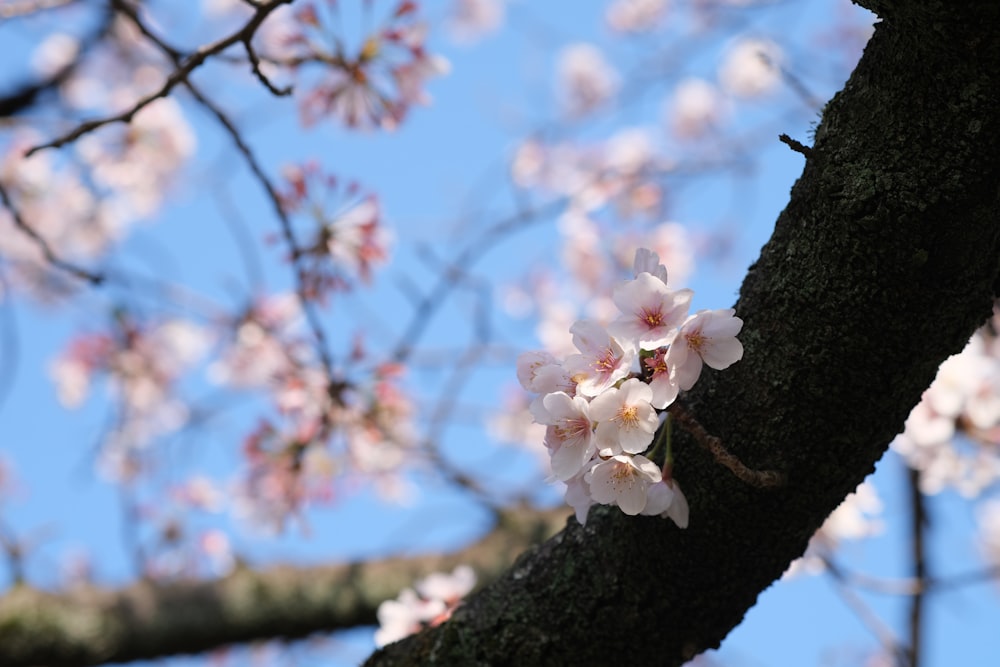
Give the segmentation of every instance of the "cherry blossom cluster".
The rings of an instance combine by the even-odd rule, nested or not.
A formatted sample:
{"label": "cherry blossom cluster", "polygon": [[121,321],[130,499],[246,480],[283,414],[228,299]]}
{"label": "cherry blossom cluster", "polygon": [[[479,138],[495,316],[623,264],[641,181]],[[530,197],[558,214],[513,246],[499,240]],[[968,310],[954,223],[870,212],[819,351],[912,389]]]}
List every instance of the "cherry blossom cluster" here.
{"label": "cherry blossom cluster", "polygon": [[[329,116],[352,128],[372,128],[395,129],[413,104],[427,104],[430,100],[424,85],[430,79],[447,73],[450,65],[442,57],[428,53],[425,47],[428,26],[418,18],[419,4],[409,0],[398,1],[382,20],[352,48],[340,28],[338,3],[327,0],[301,4],[291,15],[276,11],[263,26],[271,24],[269,44],[277,48],[262,48],[267,61],[291,68],[298,87],[305,91],[299,95],[300,116],[305,125],[312,125]],[[364,12],[371,12],[374,3],[364,3]]]}
{"label": "cherry blossom cluster", "polygon": [[243,452],[246,472],[233,494],[237,513],[266,532],[277,532],[290,517],[302,518],[301,509],[306,502],[330,502],[347,492],[351,476],[362,477],[387,499],[402,499],[410,490],[401,473],[414,443],[414,410],[410,394],[403,388],[404,368],[397,364],[371,362],[360,338],[353,341],[347,360],[354,370],[337,369],[332,383],[315,357],[315,348],[304,331],[302,308],[293,294],[259,300],[232,324],[233,331],[209,369],[210,379],[232,389],[265,391],[272,409],[245,438]]}
{"label": "cherry blossom cluster", "polygon": [[382,224],[379,202],[375,195],[363,193],[358,183],[348,182],[341,188],[337,178],[323,173],[315,163],[308,163],[303,166],[290,166],[283,172],[288,186],[281,195],[282,206],[290,213],[308,218],[312,224],[304,247],[298,249],[297,261],[302,272],[307,297],[322,302],[330,292],[349,290],[356,279],[369,283],[374,267],[387,261],[392,238],[386,227]]}
{"label": "cherry blossom cluster", "polygon": [[178,319],[144,322],[128,312],[118,312],[110,330],[80,336],[71,342],[68,348],[49,368],[56,385],[60,402],[67,407],[78,407],[86,398],[96,377],[104,377],[120,408],[115,429],[109,434],[102,452],[104,469],[113,478],[126,479],[135,474],[135,453],[144,448],[157,436],[176,429],[187,420],[189,406],[179,397],[176,385],[182,373],[193,365],[207,349],[209,338],[205,330],[187,321]]}
{"label": "cherry blossom cluster", "polygon": [[994,315],[993,319],[975,333],[963,351],[949,358],[940,366],[936,378],[909,415],[904,430],[892,443],[893,449],[907,460],[908,464],[921,472],[921,488],[925,493],[933,494],[951,486],[967,497],[979,496],[1000,478],[1000,343],[995,332],[1000,324],[1000,316]]}
{"label": "cherry blossom cluster", "polygon": [[377,612],[380,628],[374,633],[376,646],[381,647],[418,632],[427,627],[434,627],[448,620],[453,612],[476,584],[476,574],[468,565],[460,565],[451,574],[434,573],[417,582],[413,589],[405,588],[395,600],[388,600],[380,604]]}
{"label": "cherry blossom cluster", "polygon": [[529,407],[535,422],[547,426],[544,441],[549,454],[553,476],[567,484],[566,498],[583,524],[592,503],[616,505],[625,513],[668,516],[683,528],[688,522],[687,503],[672,473],[669,422],[661,426],[660,413],[674,403],[680,391],[692,388],[706,365],[721,371],[742,358],[744,348],[736,337],[743,325],[732,309],[704,310],[688,315],[693,290],[668,288],[666,270],[655,253],[643,248],[635,252],[634,277],[615,288],[612,297],[619,315],[606,327],[593,320],[578,320],[570,329],[577,352],[560,361],[547,352],[524,353],[518,360],[517,377],[524,388],[539,395]]}

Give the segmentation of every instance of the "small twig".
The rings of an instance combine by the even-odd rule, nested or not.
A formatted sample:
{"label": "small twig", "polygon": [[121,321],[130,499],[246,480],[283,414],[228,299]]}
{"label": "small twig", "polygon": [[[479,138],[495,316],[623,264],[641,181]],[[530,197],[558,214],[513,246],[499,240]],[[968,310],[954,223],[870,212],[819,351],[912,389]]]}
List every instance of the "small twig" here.
{"label": "small twig", "polygon": [[808,158],[812,156],[812,148],[805,145],[782,132],[778,137],[781,142],[789,146],[792,150],[801,154]]}
{"label": "small twig", "polygon": [[252,45],[250,36],[242,41],[243,43],[253,72],[260,82],[274,95],[280,97],[290,95],[293,90],[292,86],[276,87],[263,72],[260,68],[260,59]]}
{"label": "small twig", "polygon": [[[908,476],[911,504],[911,523],[913,578],[922,584],[929,576],[925,540],[925,535],[929,522],[925,498],[920,488],[920,472],[914,468],[908,468]],[[910,643],[908,650],[909,667],[917,667],[921,664],[925,593],[924,586],[920,585],[910,599],[909,627]]]}
{"label": "small twig", "polygon": [[25,0],[20,2],[15,1],[6,3],[0,7],[0,19],[9,19],[32,14],[43,11],[58,8],[75,2],[77,0]]}
{"label": "small twig", "polygon": [[[246,161],[248,166],[270,201],[279,220],[281,231],[295,265],[295,274],[298,298],[316,341],[316,349],[330,386],[334,384],[333,362],[326,335],[318,316],[307,294],[303,272],[296,259],[303,253],[294,232],[289,216],[282,203],[276,187],[234,123],[222,109],[207,97],[189,80],[185,79],[183,83],[195,100],[216,119],[233,141],[238,151]],[[181,60],[179,52],[149,30],[137,14],[129,9],[126,14],[141,32],[180,68]],[[273,0],[269,3],[259,5],[259,12],[268,13],[279,5],[288,3],[292,0]],[[323,421],[325,427],[329,415],[324,410]],[[253,35],[253,31],[248,31],[245,36],[248,41]],[[260,25],[252,20],[247,25]],[[112,0],[118,4],[123,0]]]}
{"label": "small twig", "polygon": [[783,486],[786,482],[785,475],[781,472],[770,470],[754,470],[749,468],[725,448],[721,439],[708,433],[706,429],[699,423],[690,411],[677,401],[668,408],[668,412],[675,418],[680,426],[693,435],[699,444],[713,455],[716,461],[728,469],[739,479],[752,486],[759,488],[769,488]]}
{"label": "small twig", "polygon": [[987,581],[1000,580],[1000,565],[957,574],[938,577],[926,577],[922,580],[912,577],[894,579],[874,576],[849,570],[828,555],[819,556],[825,567],[842,580],[853,587],[882,595],[912,596],[921,593],[938,593],[963,587],[982,584]]}
{"label": "small twig", "polygon": [[[244,26],[232,34],[214,43],[201,47],[179,64],[159,89],[141,98],[130,107],[117,114],[84,122],[71,131],[49,142],[35,146],[25,154],[29,157],[35,153],[44,149],[61,147],[102,126],[117,122],[130,122],[138,112],[157,99],[165,98],[177,84],[188,81],[190,73],[200,66],[210,57],[225,50],[235,44],[244,42],[252,38],[260,25],[272,11],[293,0],[274,0],[259,6],[256,12]],[[119,1],[114,4],[140,26],[134,11],[123,2]]]}
{"label": "small twig", "polygon": [[34,241],[43,254],[47,262],[53,266],[69,273],[77,278],[96,286],[100,285],[104,280],[104,276],[100,274],[91,272],[59,258],[54,252],[48,242],[22,218],[19,211],[14,205],[4,185],[0,182],[0,199],[5,207],[9,210],[15,225],[19,229]]}
{"label": "small twig", "polygon": [[844,602],[857,616],[860,621],[876,636],[888,653],[901,661],[906,657],[906,650],[895,637],[893,633],[885,624],[871,609],[846,583],[837,570],[829,569],[828,571],[835,584],[835,590]]}

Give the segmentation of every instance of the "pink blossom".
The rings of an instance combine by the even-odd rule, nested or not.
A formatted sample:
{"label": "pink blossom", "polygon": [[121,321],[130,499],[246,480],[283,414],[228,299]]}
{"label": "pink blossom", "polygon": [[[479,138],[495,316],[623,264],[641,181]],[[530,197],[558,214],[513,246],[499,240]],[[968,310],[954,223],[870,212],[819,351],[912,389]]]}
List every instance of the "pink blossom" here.
{"label": "pink blossom", "polygon": [[653,462],[641,455],[630,456],[625,454],[618,454],[593,466],[584,479],[589,483],[592,499],[598,503],[618,505],[625,514],[637,515],[645,508],[647,501],[647,493],[650,486],[660,481],[662,477],[659,467]]}
{"label": "pink blossom", "polygon": [[669,289],[663,281],[647,272],[640,272],[635,279],[617,286],[613,293],[613,300],[623,314],[609,326],[609,332],[620,340],[636,341],[640,349],[649,350],[670,344],[676,334],[676,330],[685,320],[693,291],[686,289],[674,291]]}
{"label": "pink blossom", "polygon": [[668,347],[656,350],[653,356],[645,359],[644,363],[651,375],[649,383],[652,394],[651,403],[653,407],[659,410],[664,409],[674,402],[679,392],[679,387],[675,367],[669,365],[667,358]]}
{"label": "pink blossom", "polygon": [[633,264],[634,277],[638,278],[639,274],[645,272],[658,279],[665,285],[669,282],[667,278],[668,274],[666,267],[661,263],[658,254],[646,248],[638,248],[635,252],[635,256]]}
{"label": "pink blossom", "polygon": [[533,351],[520,354],[516,363],[518,379],[522,387],[533,393],[544,394],[559,391],[564,391],[571,395],[575,394],[575,386],[568,373],[552,354],[544,351]]}
{"label": "pink blossom", "polygon": [[595,434],[598,446],[602,448],[602,455],[615,454],[622,452],[637,453],[644,451],[652,441],[654,433],[659,422],[656,412],[651,405],[652,391],[650,386],[635,378],[624,381],[620,388],[610,387],[591,401],[589,408],[590,418],[597,423]]}
{"label": "pink blossom", "polygon": [[505,11],[505,0],[453,0],[449,23],[449,27],[456,40],[467,43],[475,41],[481,37],[497,30],[503,23]]}
{"label": "pink blossom", "polygon": [[646,505],[640,514],[647,515],[658,515],[664,518],[671,518],[678,527],[683,529],[687,527],[689,522],[689,508],[686,498],[675,480],[665,478],[648,487]]}
{"label": "pink blossom", "polygon": [[733,96],[747,98],[758,97],[770,92],[776,88],[781,78],[780,67],[783,57],[780,47],[772,41],[761,39],[744,39],[734,44],[729,50],[719,68],[719,80],[723,88]]}
{"label": "pink blossom", "polygon": [[678,83],[666,112],[667,121],[674,135],[682,139],[697,139],[705,135],[718,125],[726,113],[725,101],[720,93],[711,83],[699,78],[687,78]]}
{"label": "pink blossom", "polygon": [[570,506],[574,508],[576,520],[582,525],[585,525],[587,517],[589,513],[589,508],[595,503],[591,495],[589,482],[585,478],[589,473],[589,469],[586,473],[582,473],[566,481],[567,486],[565,494],[565,500]]}
{"label": "pink blossom", "polygon": [[611,28],[620,32],[646,32],[655,29],[663,18],[668,8],[668,0],[615,0],[608,8],[606,14],[606,21]]}
{"label": "pink blossom", "polygon": [[606,60],[600,50],[593,45],[580,43],[569,46],[559,55],[558,70],[559,86],[566,106],[573,115],[581,115],[589,112],[604,104],[616,93],[619,86],[619,75]]}
{"label": "pink blossom", "polygon": [[703,310],[690,317],[683,325],[670,347],[666,363],[675,365],[679,385],[682,390],[689,390],[700,376],[703,362],[716,370],[723,370],[743,357],[743,346],[736,337],[743,325],[743,321],[735,315],[735,309],[720,309],[718,310]]}
{"label": "pink blossom", "polygon": [[587,320],[577,321],[570,329],[575,346],[581,353],[568,357],[564,365],[571,377],[577,384],[577,392],[587,396],[596,396],[628,374],[636,353],[631,347],[625,348],[598,323]]}
{"label": "pink blossom", "polygon": [[550,449],[552,470],[558,479],[565,481],[578,474],[583,467],[597,451],[592,436],[593,425],[589,416],[589,406],[585,398],[571,397],[562,391],[543,396],[540,406],[537,402],[532,407],[539,406],[533,412],[537,421],[548,426],[544,444]]}

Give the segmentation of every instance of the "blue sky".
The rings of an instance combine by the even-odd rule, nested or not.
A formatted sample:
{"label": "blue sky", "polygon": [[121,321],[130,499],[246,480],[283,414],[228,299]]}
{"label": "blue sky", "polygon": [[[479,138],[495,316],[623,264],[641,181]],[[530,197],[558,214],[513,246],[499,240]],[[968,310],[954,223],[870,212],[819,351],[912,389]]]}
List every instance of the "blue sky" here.
{"label": "blue sky", "polygon": [[[396,133],[353,133],[328,123],[304,134],[286,102],[267,98],[248,86],[221,86],[219,95],[273,175],[287,162],[316,158],[332,171],[378,192],[396,237],[393,263],[382,271],[370,291],[335,306],[324,318],[337,341],[347,338],[353,322],[371,312],[386,324],[370,334],[373,345],[392,346],[402,330],[410,304],[401,285],[427,285],[434,273],[422,256],[453,257],[477,231],[514,210],[505,170],[518,139],[560,118],[552,86],[555,56],[565,44],[588,40],[606,47],[625,72],[646,72],[650,53],[667,53],[668,73],[611,113],[564,128],[564,137],[596,141],[625,126],[660,127],[663,95],[680,76],[712,73],[725,37],[686,51],[674,36],[628,44],[615,40],[601,22],[603,2],[511,3],[506,29],[472,46],[455,45],[442,30],[431,31],[430,46],[450,60],[452,72],[428,85],[434,104],[418,109]],[[45,368],[76,329],[95,325],[95,304],[107,304],[107,295],[97,294],[81,306],[56,310],[16,300],[2,302],[2,316],[12,322],[0,371],[14,382],[0,407],[0,455],[13,464],[20,486],[0,508],[5,524],[36,546],[27,570],[31,581],[51,583],[67,550],[87,550],[102,581],[125,582],[134,575],[120,537],[124,527],[115,488],[94,476],[92,460],[108,407],[98,397],[72,413],[59,407]],[[183,281],[225,302],[248,288],[228,227],[219,223],[221,192],[258,240],[275,229],[263,197],[209,119],[181,96],[198,136],[199,150],[189,177],[175,191],[158,221],[138,227],[124,248],[134,266]],[[690,284],[697,292],[695,308],[732,305],[745,269],[762,246],[801,166],[801,158],[775,139],[756,141],[757,128],[777,128],[806,143],[815,114],[785,88],[771,101],[792,111],[776,121],[771,104],[741,105],[733,123],[754,141],[748,167],[678,183],[670,215],[693,229],[732,231],[732,251],[722,261],[702,261]],[[206,518],[204,524],[230,527],[237,552],[259,563],[289,560],[308,562],[450,548],[481,532],[483,518],[462,495],[431,487],[412,508],[387,507],[365,489],[334,506],[309,512],[309,534],[294,530],[280,540],[265,540],[220,518]],[[748,666],[855,665],[878,645],[874,636],[843,601],[829,578],[817,575],[774,584],[716,654],[719,664]],[[943,593],[932,598],[926,665],[987,664],[998,610],[995,590],[985,586]],[[773,37],[787,43],[790,68],[822,98],[839,86],[828,58],[812,58],[810,36],[830,30],[847,3],[813,2],[751,10],[731,22],[735,32]],[[885,535],[845,549],[846,562],[869,574],[905,576],[905,472],[891,453],[880,463],[874,479],[885,504]],[[221,477],[236,466],[235,447],[255,406],[249,402],[227,411],[201,432],[168,445],[177,476],[196,468]],[[970,571],[979,564],[971,536],[972,520],[967,503],[947,492],[933,499],[933,562],[946,572]],[[538,261],[551,260],[558,237],[551,219],[502,241],[475,265],[476,273],[499,288]],[[316,652],[297,648],[298,664],[353,664],[370,650],[370,630],[360,630]],[[460,294],[443,306],[423,341],[460,343],[469,337],[469,299]],[[482,422],[466,418],[446,431],[444,447],[457,460],[480,466],[497,454],[467,446],[483,439]],[[497,402],[498,384],[514,384],[512,367],[485,368],[467,388],[469,404],[487,406]],[[493,335],[508,346],[526,349],[537,346],[530,324],[497,315]],[[905,629],[905,600],[865,594],[864,599],[898,635]],[[20,59],[39,32],[0,24],[0,49]],[[441,389],[441,374],[430,370],[415,372],[410,380],[433,396]],[[530,457],[512,452],[505,476],[510,483],[529,473]],[[290,284],[281,263],[269,261],[266,275],[272,288]],[[231,76],[231,70],[209,69],[194,79],[208,84]],[[429,2],[427,10],[438,28],[447,4]],[[203,658],[176,658],[160,664],[207,665]],[[229,664],[250,659],[238,653]]]}

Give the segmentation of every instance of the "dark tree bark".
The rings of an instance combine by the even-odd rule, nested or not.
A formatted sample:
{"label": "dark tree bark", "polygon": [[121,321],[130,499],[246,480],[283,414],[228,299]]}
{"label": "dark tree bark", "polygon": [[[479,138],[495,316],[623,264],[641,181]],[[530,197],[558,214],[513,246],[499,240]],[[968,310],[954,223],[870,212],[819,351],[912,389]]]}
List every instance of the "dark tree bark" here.
{"label": "dark tree bark", "polygon": [[720,642],[740,622],[761,591],[781,575],[829,513],[871,471],[946,357],[961,350],[973,331],[991,314],[1000,265],[1000,6],[995,2],[865,2],[883,18],[849,82],[826,108],[802,174],[771,238],[745,279],[736,308],[743,320],[744,360],[722,373],[708,373],[685,400],[702,424],[750,467],[783,471],[788,483],[775,491],[752,488],[737,479],[688,438],[680,440],[674,470],[691,503],[690,527],[683,531],[658,518],[628,518],[616,510],[593,510],[585,528],[572,521],[562,533],[522,557],[502,579],[473,597],[445,624],[387,647],[371,657],[367,665],[677,665]]}
{"label": "dark tree bark", "polygon": [[[585,528],[570,520],[563,532],[525,554],[498,581],[475,594],[445,624],[385,648],[370,657],[369,665],[677,665],[720,642],[803,548],[823,520],[872,469],[945,358],[961,349],[974,329],[990,315],[1000,277],[1000,3],[965,0],[865,0],[883,19],[849,83],[827,106],[801,176],[767,246],[746,277],[736,308],[744,320],[745,359],[722,373],[708,371],[684,401],[703,426],[751,468],[780,470],[788,482],[778,489],[757,489],[740,481],[683,433],[677,437],[675,471],[691,504],[691,526],[682,532],[668,521],[594,508]],[[24,613],[0,618],[0,664],[58,664],[57,644],[43,642],[19,662],[1,652],[18,645],[7,638],[31,639]],[[274,619],[254,625],[256,638],[330,629],[322,604],[311,621],[290,632],[280,620],[291,607],[263,596],[256,599],[258,617]],[[139,636],[115,635],[145,656],[170,650],[153,623],[137,625]],[[225,615],[204,615],[202,624],[224,623]],[[139,656],[105,651],[102,660]],[[248,640],[252,633],[242,632],[223,641]]]}

